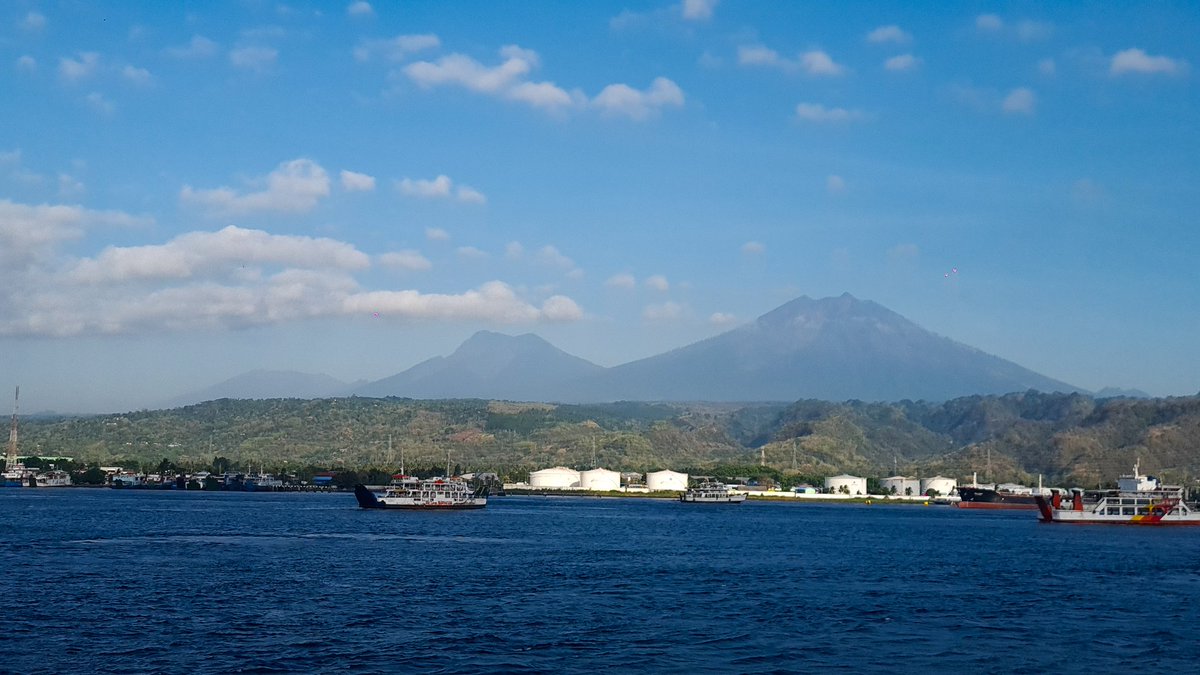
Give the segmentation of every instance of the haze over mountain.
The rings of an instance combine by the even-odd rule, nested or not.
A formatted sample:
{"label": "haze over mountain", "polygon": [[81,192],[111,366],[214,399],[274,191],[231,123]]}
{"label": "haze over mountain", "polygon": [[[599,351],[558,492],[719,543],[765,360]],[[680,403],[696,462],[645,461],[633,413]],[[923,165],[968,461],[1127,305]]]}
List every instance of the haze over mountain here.
{"label": "haze over mountain", "polygon": [[348,383],[324,374],[312,374],[293,371],[254,370],[205,388],[177,396],[169,401],[166,407],[175,407],[224,398],[254,399],[277,398],[322,398],[342,395],[359,383]]}
{"label": "haze over mountain", "polygon": [[567,354],[534,335],[512,337],[490,332],[477,333],[450,356],[433,358],[401,373],[353,390],[357,395],[426,398],[502,398],[527,401],[590,402],[621,400],[670,401],[788,401],[804,399],[885,401],[907,399],[945,400],[971,394],[999,394],[1030,389],[1068,392],[1082,390],[930,332],[877,304],[847,295],[824,299],[798,298],[741,327],[670,352],[607,369]]}
{"label": "haze over mountain", "polygon": [[372,397],[399,396],[418,398],[489,398],[530,401],[550,401],[565,400],[571,383],[587,380],[603,372],[604,368],[558,349],[540,337],[532,334],[513,336],[487,331],[479,331],[448,356],[431,358],[395,375],[356,388],[353,394]]}

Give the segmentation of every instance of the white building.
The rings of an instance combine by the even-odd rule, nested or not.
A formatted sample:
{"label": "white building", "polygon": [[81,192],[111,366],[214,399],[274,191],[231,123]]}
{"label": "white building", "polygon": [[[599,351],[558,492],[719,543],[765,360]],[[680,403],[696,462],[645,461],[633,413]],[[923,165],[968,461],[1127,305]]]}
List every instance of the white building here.
{"label": "white building", "polygon": [[922,494],[921,487],[921,481],[916,477],[894,476],[880,480],[881,486],[885,494],[893,494],[899,496],[917,496]]}
{"label": "white building", "polygon": [[680,473],[668,470],[654,472],[648,473],[646,477],[646,485],[649,490],[654,491],[686,491],[688,482],[688,474],[684,473]]}
{"label": "white building", "polygon": [[581,472],[579,484],[582,489],[596,491],[616,491],[620,489],[620,480],[621,474],[617,472],[601,468],[596,468],[591,470]]}
{"label": "white building", "polygon": [[529,483],[533,487],[561,489],[568,488],[578,488],[580,484],[580,472],[564,467],[555,467],[531,472]]}
{"label": "white building", "polygon": [[957,484],[956,479],[939,476],[920,480],[921,494],[928,494],[930,490],[934,490],[939,495],[943,496],[947,495],[956,488]]}
{"label": "white building", "polygon": [[864,478],[843,474],[838,476],[830,477],[825,479],[825,487],[827,492],[833,494],[849,494],[850,496],[867,495],[866,479]]}

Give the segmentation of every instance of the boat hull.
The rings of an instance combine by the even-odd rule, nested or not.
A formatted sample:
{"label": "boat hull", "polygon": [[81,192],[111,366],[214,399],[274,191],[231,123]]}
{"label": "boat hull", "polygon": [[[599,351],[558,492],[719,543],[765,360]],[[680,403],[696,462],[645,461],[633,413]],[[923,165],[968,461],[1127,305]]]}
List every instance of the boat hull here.
{"label": "boat hull", "polygon": [[988,488],[979,488],[968,486],[958,486],[960,501],[955,503],[956,508],[974,509],[1034,510],[1038,508],[1034,495],[1025,495],[1009,494]]}

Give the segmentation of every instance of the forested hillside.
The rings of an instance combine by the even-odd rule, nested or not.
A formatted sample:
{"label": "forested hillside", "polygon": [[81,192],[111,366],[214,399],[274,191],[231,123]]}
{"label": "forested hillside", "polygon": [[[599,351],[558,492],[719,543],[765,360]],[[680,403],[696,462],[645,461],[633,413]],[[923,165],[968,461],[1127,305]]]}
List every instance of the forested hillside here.
{"label": "forested hillside", "polygon": [[472,400],[421,401],[391,398],[220,400],[175,409],[86,417],[21,419],[21,455],[74,457],[75,462],[157,467],[163,460],[180,467],[205,468],[221,457],[236,467],[284,472],[306,466],[362,470],[445,466],[447,460],[464,470],[494,471],[515,480],[531,470],[556,465],[642,471],[665,468],[699,471],[718,464],[765,464],[783,475],[822,476],[845,472],[878,477],[896,473],[928,476],[937,473],[963,479],[978,471],[980,480],[1035,482],[1039,474],[1056,483],[1091,486],[1111,482],[1140,458],[1143,469],[1172,480],[1189,481],[1200,475],[1200,398],[1136,399],[1093,399],[1085,395],[1028,393],[999,396],[974,396],[937,404],[909,401],[894,403],[800,401],[790,405],[745,405],[620,403],[591,405],[554,405]]}

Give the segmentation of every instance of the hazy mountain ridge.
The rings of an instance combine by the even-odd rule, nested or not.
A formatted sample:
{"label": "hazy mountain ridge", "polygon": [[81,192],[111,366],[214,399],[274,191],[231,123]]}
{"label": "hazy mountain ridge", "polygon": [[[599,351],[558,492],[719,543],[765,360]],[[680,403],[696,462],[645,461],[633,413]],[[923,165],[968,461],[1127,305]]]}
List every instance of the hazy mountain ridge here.
{"label": "hazy mountain ridge", "polygon": [[180,395],[168,401],[164,407],[179,407],[222,398],[253,399],[278,398],[299,398],[306,399],[323,398],[345,394],[360,383],[348,383],[325,374],[313,374],[294,371],[266,370],[254,370],[199,390]]}
{"label": "hazy mountain ridge", "polygon": [[977,471],[981,480],[1036,482],[1038,474],[1052,484],[1095,486],[1128,472],[1139,458],[1144,471],[1190,485],[1200,471],[1200,397],[1157,399],[1094,399],[1085,395],[1029,392],[1000,396],[972,396],[939,403],[906,401],[898,403],[800,401],[786,405],[656,404],[630,403],[585,405],[518,404],[477,400],[424,401],[390,398],[219,400],[175,409],[66,419],[23,419],[21,429],[22,455],[66,455],[84,462],[157,465],[162,459],[205,467],[218,455],[244,465],[282,470],[292,466],[396,469],[401,455],[413,466],[444,466],[447,454],[467,469],[499,471],[518,481],[530,470],[560,465],[645,471],[661,468],[696,470],[718,463],[758,464],[761,458],[775,471],[822,477],[844,472],[880,477],[893,474],[946,475],[968,480]]}
{"label": "hazy mountain ridge", "polygon": [[[315,395],[342,393],[373,397],[396,396],[426,399],[471,398],[568,403],[595,403],[621,400],[738,402],[793,401],[804,399],[885,401],[912,400],[942,401],[968,395],[999,394],[1029,390],[1073,392],[1081,389],[1039,374],[1011,362],[928,331],[883,306],[848,295],[816,300],[802,296],[730,331],[657,355],[607,369],[565,352],[534,334],[512,336],[481,330],[448,355],[431,358],[397,374],[357,386],[320,392]],[[309,397],[302,388],[291,392],[273,384],[236,390],[230,382],[212,389],[213,398]]]}

